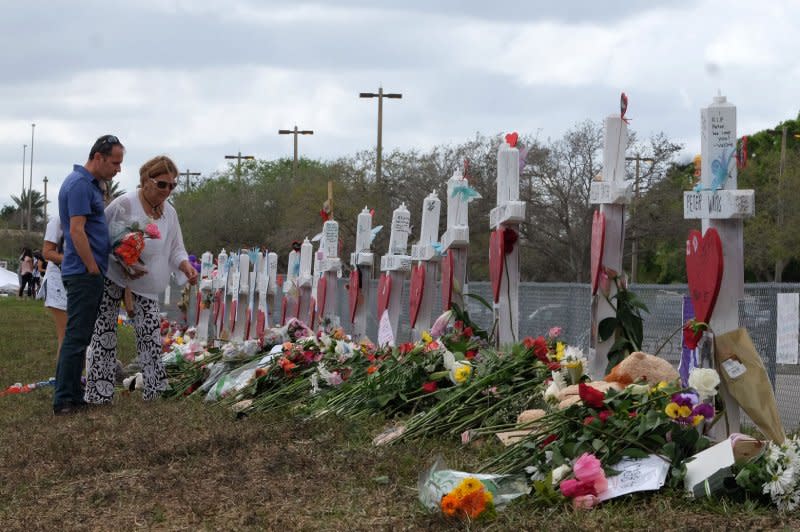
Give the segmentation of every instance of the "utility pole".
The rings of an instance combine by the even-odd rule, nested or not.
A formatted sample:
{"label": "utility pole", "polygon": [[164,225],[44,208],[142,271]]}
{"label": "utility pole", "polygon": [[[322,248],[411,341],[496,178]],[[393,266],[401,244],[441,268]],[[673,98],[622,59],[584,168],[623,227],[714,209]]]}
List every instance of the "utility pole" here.
{"label": "utility pole", "polygon": [[382,179],[381,165],[382,155],[382,103],[384,98],[401,99],[403,94],[399,93],[384,93],[382,87],[379,87],[378,93],[365,93],[363,92],[359,94],[359,98],[378,98],[378,120],[377,143],[376,172],[376,182],[380,183]]}
{"label": "utility pole", "polygon": [[313,135],[315,131],[311,130],[299,130],[297,126],[295,125],[293,130],[280,129],[277,134],[294,134],[294,148],[293,171],[293,177],[297,178],[296,177],[298,160],[298,135]]}
{"label": "utility pole", "polygon": [[33,166],[34,144],[34,139],[35,123],[30,124],[32,128],[31,139],[30,166],[29,189],[28,207],[28,211],[27,230],[31,232],[32,206],[32,180]]}
{"label": "utility pole", "polygon": [[24,229],[24,222],[25,218],[24,213],[24,208],[22,203],[24,198],[24,193],[25,189],[24,184],[25,173],[26,157],[26,152],[27,144],[23,144],[23,149],[22,172],[22,189],[20,197],[19,213],[20,217],[20,230]]}
{"label": "utility pole", "polygon": [[186,192],[189,192],[191,188],[191,183],[190,181],[192,176],[199,176],[202,174],[199,172],[190,172],[188,169],[184,172],[179,174],[179,176],[187,177],[186,178]]}
{"label": "utility pole", "polygon": [[44,176],[43,180],[44,190],[44,221],[46,225],[48,221],[47,214],[47,186],[48,180],[47,176]]}
{"label": "utility pole", "polygon": [[[652,158],[641,157],[638,153],[635,157],[625,157],[626,161],[635,161],[634,199],[631,205],[631,218],[634,218],[639,197],[640,165],[641,162],[649,162],[651,166],[655,164],[655,160]],[[630,279],[632,284],[637,283],[638,261],[638,234],[634,233],[632,240],[631,273]],[[638,225],[634,222],[634,229]]]}
{"label": "utility pole", "polygon": [[237,155],[225,155],[225,159],[237,159],[236,172],[237,182],[240,182],[241,178],[241,162],[244,158],[244,160],[252,160],[256,158],[251,155],[243,155],[239,151]]}
{"label": "utility pole", "polygon": [[[782,229],[784,222],[783,195],[783,177],[785,165],[786,146],[787,136],[787,126],[783,125],[781,133],[781,144],[779,166],[778,188],[777,201],[777,227]],[[785,267],[786,261],[779,257],[775,262],[774,277],[775,282],[782,282],[782,273]]]}

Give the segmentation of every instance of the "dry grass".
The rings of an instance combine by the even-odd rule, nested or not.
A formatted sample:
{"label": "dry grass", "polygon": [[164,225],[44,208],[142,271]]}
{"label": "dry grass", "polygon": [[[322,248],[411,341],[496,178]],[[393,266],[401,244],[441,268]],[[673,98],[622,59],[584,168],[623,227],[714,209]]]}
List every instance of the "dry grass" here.
{"label": "dry grass", "polygon": [[[378,449],[368,444],[382,421],[348,422],[337,420],[304,421],[282,413],[236,420],[224,410],[192,401],[143,403],[139,395],[120,394],[112,406],[69,417],[53,417],[50,408],[52,393],[49,389],[0,398],[0,522],[5,530],[69,529],[74,530],[150,529],[155,530],[561,530],[602,529],[705,530],[797,529],[800,522],[754,505],[686,501],[678,494],[640,495],[604,505],[596,511],[577,513],[566,507],[541,508],[524,499],[501,512],[493,522],[480,524],[451,522],[425,512],[416,501],[416,476],[441,452],[453,467],[470,469],[492,450],[491,445],[463,450],[456,442],[432,440]],[[0,298],[0,385],[46,379],[54,370],[54,342],[51,322],[38,303]],[[131,331],[122,329],[122,360],[133,357]]]}

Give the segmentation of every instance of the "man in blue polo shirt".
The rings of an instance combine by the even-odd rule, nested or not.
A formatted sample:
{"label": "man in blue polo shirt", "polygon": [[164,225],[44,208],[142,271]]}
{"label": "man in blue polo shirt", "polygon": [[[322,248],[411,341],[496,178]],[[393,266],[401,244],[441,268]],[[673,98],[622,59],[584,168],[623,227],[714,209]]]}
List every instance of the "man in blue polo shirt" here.
{"label": "man in blue polo shirt", "polygon": [[103,290],[104,281],[111,245],[104,210],[105,206],[100,182],[110,182],[115,175],[120,172],[124,154],[124,147],[116,136],[105,135],[97,139],[90,151],[89,158],[85,166],[74,165],[73,172],[67,176],[59,191],[59,213],[64,235],[64,252],[61,268],[62,280],[67,292],[67,325],[58,360],[53,408],[56,415],[69,414],[85,406],[81,384],[81,376],[85,361],[85,351],[91,339]]}

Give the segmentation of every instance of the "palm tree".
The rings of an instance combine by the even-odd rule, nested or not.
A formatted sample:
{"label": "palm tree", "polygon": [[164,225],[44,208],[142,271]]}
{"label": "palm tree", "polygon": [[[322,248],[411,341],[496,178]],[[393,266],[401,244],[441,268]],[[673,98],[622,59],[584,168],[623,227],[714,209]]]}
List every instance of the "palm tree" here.
{"label": "palm tree", "polygon": [[109,182],[108,189],[108,193],[112,200],[126,193],[125,189],[120,189],[119,185],[119,181],[113,180]]}
{"label": "palm tree", "polygon": [[46,223],[44,215],[45,200],[43,194],[36,190],[24,190],[20,196],[10,196],[13,201],[20,216],[20,228],[23,228],[24,221],[27,220],[29,199],[32,213],[31,218],[32,229],[37,228],[43,228]]}

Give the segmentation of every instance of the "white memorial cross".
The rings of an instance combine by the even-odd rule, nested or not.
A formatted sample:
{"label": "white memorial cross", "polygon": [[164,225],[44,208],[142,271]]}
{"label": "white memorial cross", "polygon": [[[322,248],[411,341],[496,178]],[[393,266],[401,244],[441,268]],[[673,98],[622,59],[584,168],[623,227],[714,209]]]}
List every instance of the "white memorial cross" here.
{"label": "white memorial cross", "polygon": [[299,275],[295,280],[298,292],[296,318],[303,320],[310,316],[312,295],[311,293],[313,281],[312,272],[313,257],[314,255],[313,246],[307,237],[306,237],[301,245],[300,256],[300,266]]}
{"label": "white memorial cross", "polygon": [[370,250],[373,237],[372,220],[372,215],[366,205],[362,212],[358,214],[355,251],[351,254],[350,263],[353,269],[350,277],[349,304],[353,311],[349,317],[352,324],[351,336],[357,340],[366,335],[368,304],[371,288],[372,272],[374,261],[374,256]]}
{"label": "white memorial cross", "polygon": [[[412,270],[412,277],[410,293],[410,309],[409,313],[413,341],[419,340],[423,331],[430,330],[433,320],[433,310],[436,293],[436,283],[438,263],[441,257],[434,245],[439,239],[438,231],[440,219],[441,203],[434,190],[423,200],[420,236],[419,242],[411,247],[411,257],[417,264]],[[424,273],[417,273],[420,268]],[[413,316],[416,308],[417,315]],[[414,292],[419,289],[419,293]],[[419,275],[418,279],[414,278]]]}
{"label": "white memorial cross", "polygon": [[[383,312],[379,312],[379,324],[386,319],[383,314],[388,314],[388,321],[390,328],[391,339],[387,342],[392,345],[396,345],[401,308],[401,300],[403,285],[406,275],[411,269],[411,258],[407,253],[408,238],[410,230],[410,214],[404,203],[393,211],[388,253],[381,258],[381,269],[383,276],[388,279],[389,295],[387,308]],[[379,307],[382,296],[380,292],[382,286],[387,286],[383,280],[383,284],[379,284],[379,292],[378,297]],[[379,334],[379,344],[381,339]]]}
{"label": "white memorial cross", "polygon": [[[490,227],[502,240],[504,231],[512,231],[519,235],[519,225],[525,221],[526,204],[519,200],[519,149],[505,141],[500,144],[497,155],[497,206],[490,211]],[[498,300],[494,305],[494,315],[497,326],[497,346],[519,342],[519,241],[515,241],[511,251],[504,250],[502,254]]]}
{"label": "white memorial cross", "polygon": [[[233,295],[231,306],[231,320],[230,325],[231,333],[230,340],[240,342],[246,339],[246,334],[247,319],[249,307],[250,279],[250,262],[249,255],[246,250],[241,250],[238,257],[238,269],[234,272],[232,285]],[[237,262],[236,258],[233,262]]]}
{"label": "white memorial cross", "polygon": [[209,338],[209,323],[212,317],[213,287],[212,275],[213,269],[213,256],[211,252],[207,251],[201,255],[201,263],[200,280],[198,284],[198,307],[196,327],[197,328],[196,335],[197,340],[206,345]]}
{"label": "white memorial cross", "polygon": [[[702,219],[702,233],[711,228],[715,228],[719,234],[723,253],[723,272],[718,296],[710,321],[710,327],[717,336],[739,328],[738,306],[744,295],[743,241],[743,218],[754,215],[754,190],[737,190],[736,141],[736,107],[721,96],[714,97],[712,105],[701,110],[701,182],[699,190],[684,193],[684,219]],[[739,406],[721,384],[721,395],[725,403],[727,421],[731,432],[739,432]],[[725,430],[724,423],[719,423],[714,426]],[[714,434],[723,438],[728,434]]]}
{"label": "white memorial cross", "polygon": [[214,303],[212,320],[214,324],[213,338],[222,338],[222,332],[224,329],[224,324],[226,313],[226,303],[227,279],[229,271],[228,255],[223,247],[217,258],[217,264],[216,277],[214,277],[212,284],[214,291]]}
{"label": "white memorial cross", "polygon": [[323,229],[321,243],[322,256],[319,265],[320,280],[324,279],[323,287],[325,294],[315,292],[320,325],[328,320],[333,326],[338,326],[340,321],[339,317],[336,311],[339,296],[338,281],[341,276],[342,263],[338,256],[339,238],[339,223],[333,220],[328,220],[323,223]]}
{"label": "white memorial cross", "polygon": [[[607,116],[604,122],[604,142],[602,180],[592,181],[590,191],[590,204],[599,205],[599,213],[605,225],[599,268],[601,276],[604,269],[612,270],[621,276],[623,271],[623,252],[625,237],[625,205],[631,201],[631,187],[626,185],[625,152],[628,141],[627,124],[622,114]],[[608,354],[615,341],[613,337],[601,342],[598,336],[598,325],[604,318],[616,316],[616,312],[610,302],[617,292],[616,283],[609,283],[609,294],[602,294],[599,288],[592,296],[592,312],[590,350],[594,353],[590,358],[587,373],[594,378],[602,378],[605,374],[608,363]]]}
{"label": "white memorial cross", "polygon": [[[442,310],[448,310],[453,304],[463,309],[466,307],[464,298],[467,291],[466,279],[469,239],[468,204],[474,197],[470,191],[475,192],[469,185],[468,180],[456,170],[453,175],[447,182],[447,227],[441,238],[441,243],[443,255],[441,269],[443,277],[442,282]],[[444,276],[452,277],[452,284]]]}
{"label": "white memorial cross", "polygon": [[287,272],[283,286],[284,299],[282,305],[282,316],[280,322],[284,326],[289,317],[297,317],[299,304],[299,291],[297,285],[300,269],[300,252],[293,249],[289,253],[287,261]]}

